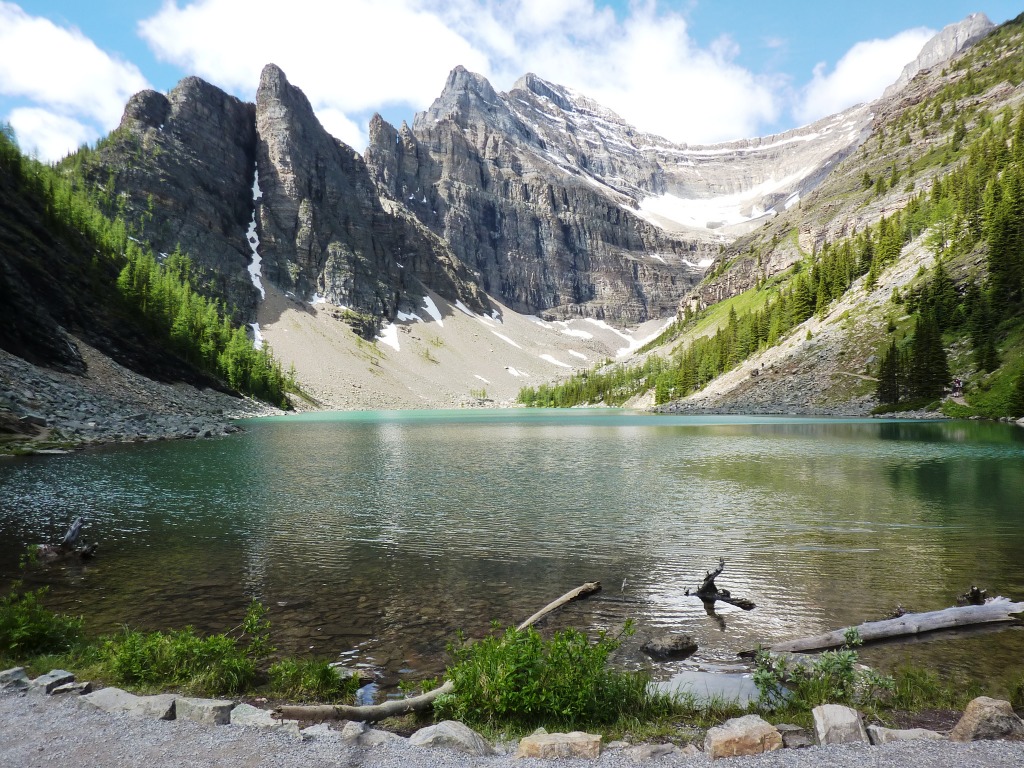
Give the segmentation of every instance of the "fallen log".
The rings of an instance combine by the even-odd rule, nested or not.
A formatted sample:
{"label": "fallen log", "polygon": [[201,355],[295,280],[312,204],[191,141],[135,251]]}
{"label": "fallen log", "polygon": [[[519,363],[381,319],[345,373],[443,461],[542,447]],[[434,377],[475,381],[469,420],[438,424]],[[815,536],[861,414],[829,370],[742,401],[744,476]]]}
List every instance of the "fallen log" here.
{"label": "fallen log", "polygon": [[[930,612],[905,614],[897,618],[863,623],[854,627],[840,629],[820,635],[783,642],[772,646],[768,650],[775,652],[802,652],[824,650],[845,645],[845,635],[852,629],[856,629],[862,641],[866,643],[901,637],[917,635],[940,630],[1002,622],[1020,622],[1024,613],[1024,602],[1014,602],[1004,597],[996,597],[981,605],[958,606]],[[745,651],[739,655],[753,656],[755,651]]]}
{"label": "fallen log", "polygon": [[[423,710],[429,707],[437,697],[453,692],[454,686],[449,680],[441,686],[418,696],[388,701],[382,704],[361,706],[337,705],[284,705],[273,710],[272,715],[280,719],[321,721],[330,720],[349,720],[367,722],[372,722]],[[586,597],[601,590],[600,582],[590,582],[577,587],[549,604],[517,626],[518,631],[524,630],[555,610],[572,601]]]}
{"label": "fallen log", "polygon": [[716,601],[721,601],[749,611],[756,607],[753,602],[744,598],[733,597],[728,590],[718,588],[715,584],[715,578],[723,572],[725,566],[724,558],[720,558],[718,567],[714,571],[707,572],[701,585],[692,593],[688,588],[683,593],[688,596],[692,594],[702,600],[708,610],[709,615],[713,615],[713,606]]}
{"label": "fallen log", "polygon": [[70,525],[61,542],[57,545],[49,544],[38,545],[36,553],[40,560],[44,562],[51,562],[76,556],[83,560],[90,559],[95,553],[98,546],[95,542],[91,544],[84,542],[82,546],[76,548],[76,544],[80,535],[85,519],[79,515]]}

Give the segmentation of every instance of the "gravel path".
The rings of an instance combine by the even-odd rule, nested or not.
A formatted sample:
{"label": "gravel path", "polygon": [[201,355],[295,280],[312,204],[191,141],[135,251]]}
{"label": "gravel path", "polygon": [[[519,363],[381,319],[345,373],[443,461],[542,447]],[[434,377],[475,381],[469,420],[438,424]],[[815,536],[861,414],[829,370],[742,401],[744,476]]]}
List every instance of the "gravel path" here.
{"label": "gravel path", "polygon": [[[316,740],[300,742],[287,737],[228,726],[206,726],[184,721],[155,721],[103,713],[70,697],[48,698],[38,694],[0,693],[0,766],[12,768],[82,765],[92,768],[310,768],[370,766],[382,768],[444,768],[460,766],[485,766],[489,768],[551,768],[555,766],[596,766],[600,768],[634,768],[637,764],[619,752],[606,751],[598,761],[567,761],[513,760],[511,755],[476,759],[446,750],[427,750],[403,744],[372,748],[354,747]],[[827,766],[858,768],[893,768],[900,766],[944,768],[999,768],[1024,766],[1024,743],[993,742],[957,743],[925,741],[873,747],[849,746],[780,751],[756,758],[735,758],[724,763],[731,768],[816,768]],[[708,766],[707,757],[702,756],[653,760],[650,765]]]}

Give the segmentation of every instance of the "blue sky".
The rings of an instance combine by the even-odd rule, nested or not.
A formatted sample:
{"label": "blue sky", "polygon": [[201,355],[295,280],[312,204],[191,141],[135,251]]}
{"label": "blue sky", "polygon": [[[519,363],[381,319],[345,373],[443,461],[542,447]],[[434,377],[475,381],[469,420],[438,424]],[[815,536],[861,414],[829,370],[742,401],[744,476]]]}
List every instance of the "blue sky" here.
{"label": "blue sky", "polygon": [[377,110],[396,123],[425,108],[441,90],[447,72],[458,63],[486,75],[500,91],[528,70],[586,93],[640,127],[679,142],[704,143],[786,130],[879,95],[933,32],[978,11],[998,23],[1019,14],[1024,6],[998,0],[933,0],[929,2],[765,2],[618,0],[345,0],[328,4],[311,0],[142,0],[129,4],[110,1],[28,0],[17,3],[0,0],[0,120],[12,123],[24,148],[52,160],[81,142],[92,142],[116,126],[126,98],[144,86],[166,91],[185,75],[196,74],[243,98],[253,99],[262,65],[273,60],[306,92],[327,129],[361,150],[369,117]]}

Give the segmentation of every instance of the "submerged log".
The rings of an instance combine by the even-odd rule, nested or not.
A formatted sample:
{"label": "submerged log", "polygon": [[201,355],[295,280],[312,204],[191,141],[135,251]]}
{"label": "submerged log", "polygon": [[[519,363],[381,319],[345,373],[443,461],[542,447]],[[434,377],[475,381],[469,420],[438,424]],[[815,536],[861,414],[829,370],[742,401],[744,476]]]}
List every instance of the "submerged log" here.
{"label": "submerged log", "polygon": [[709,615],[713,612],[713,606],[716,601],[721,601],[749,611],[756,607],[753,602],[744,598],[733,597],[728,590],[718,588],[715,584],[715,580],[724,570],[725,565],[724,558],[720,558],[719,565],[715,570],[707,572],[701,585],[693,593],[688,589],[684,590],[686,595],[695,595],[703,601],[706,608],[710,606]]}
{"label": "submerged log", "polygon": [[[1014,602],[1004,597],[996,597],[981,605],[960,606],[924,613],[908,613],[896,618],[866,623],[815,636],[788,641],[771,646],[769,650],[773,652],[801,652],[822,650],[844,646],[846,633],[855,628],[864,643],[922,634],[934,631],[976,625],[1004,622],[1020,622],[1024,613],[1024,602]],[[753,655],[754,651],[746,651],[740,655]]]}
{"label": "submerged log", "polygon": [[[452,681],[447,681],[440,687],[418,696],[388,701],[382,704],[362,706],[336,705],[286,705],[276,708],[272,713],[275,718],[295,720],[310,720],[319,721],[343,719],[366,722],[372,722],[423,710],[431,706],[434,700],[441,696],[452,692],[454,688]],[[574,589],[552,602],[517,626],[520,631],[528,628],[553,611],[572,601],[586,597],[601,590],[600,582],[588,582]]]}

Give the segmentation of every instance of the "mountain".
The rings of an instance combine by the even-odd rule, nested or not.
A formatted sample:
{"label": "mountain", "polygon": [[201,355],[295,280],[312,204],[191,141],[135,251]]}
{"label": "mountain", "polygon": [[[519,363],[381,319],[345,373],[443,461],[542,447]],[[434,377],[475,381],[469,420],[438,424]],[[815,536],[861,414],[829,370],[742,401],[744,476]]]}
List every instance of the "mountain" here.
{"label": "mountain", "polygon": [[164,255],[181,247],[207,275],[206,294],[224,301],[239,320],[254,320],[261,295],[260,276],[308,301],[318,296],[367,317],[371,334],[383,319],[392,318],[411,293],[419,295],[423,286],[482,311],[488,304],[469,271],[449,253],[447,246],[403,210],[383,204],[360,156],[324,131],[304,94],[289,83],[281,69],[269,64],[262,75],[255,104],[246,104],[196,77],[185,78],[167,96],[147,90],[130,99],[120,126],[91,153],[71,159],[84,165],[88,178],[105,191],[109,213],[123,216],[140,238]]}
{"label": "mountain", "polygon": [[582,95],[528,73],[506,93],[497,93],[485,78],[459,67],[452,71],[440,97],[409,126],[396,129],[375,117],[366,156],[379,184],[390,198],[403,203],[450,244],[456,255],[479,272],[483,289],[519,312],[557,317],[588,316],[636,323],[674,312],[678,297],[695,285],[719,246],[800,198],[816,185],[825,173],[863,140],[870,120],[862,107],[785,134],[712,146],[682,146],[633,128],[614,113]]}
{"label": "mountain", "polygon": [[[867,414],[876,408],[958,416],[1024,416],[1024,81],[1024,15],[994,29],[977,16],[942,32],[911,68],[918,74],[869,106],[872,117],[868,139],[832,168],[819,185],[796,204],[723,248],[700,285],[680,304],[679,321],[639,354],[569,379],[563,385],[526,391],[524,400],[533,404],[597,402],[659,404],[668,410],[755,413]],[[955,53],[942,62],[932,57],[936,50]],[[963,385],[950,393],[955,378]]]}
{"label": "mountain", "polygon": [[[881,99],[785,133],[706,146],[679,144],[641,131],[588,97],[529,73],[501,94],[483,77],[457,66],[430,107],[397,128],[374,116],[363,156],[325,131],[303,93],[272,63],[263,70],[254,104],[246,103],[195,77],[185,78],[167,95],[145,90],[129,100],[120,127],[97,145],[65,160],[57,171],[83,181],[90,199],[141,249],[152,247],[159,271],[183,271],[177,249],[191,256],[190,287],[251,328],[256,345],[266,339],[281,363],[292,364],[308,395],[326,407],[461,405],[514,398],[521,387],[543,387],[578,372],[566,389],[547,387],[551,402],[665,402],[697,383],[703,390],[678,407],[771,411],[865,412],[873,405],[874,367],[894,325],[901,345],[911,344],[917,304],[939,253],[960,295],[988,284],[987,228],[972,225],[956,246],[936,249],[934,228],[983,221],[1001,202],[972,181],[977,199],[946,202],[945,184],[963,167],[989,167],[983,150],[1011,125],[1021,96],[1018,21],[995,30],[978,14],[937,34]],[[8,305],[9,325],[0,336],[4,348],[47,365],[83,368],[66,350],[59,328],[110,327],[86,314],[45,304],[114,303],[109,289],[90,283],[80,301],[62,289],[51,299]],[[41,241],[1,275],[7,293],[38,295],[46,281],[59,279],[40,267]],[[162,352],[150,345],[154,361],[134,360],[119,341],[104,347],[137,369],[156,371]],[[884,244],[883,229],[898,226],[907,239],[881,259],[864,253]],[[684,361],[728,340],[699,371],[683,374]],[[614,398],[595,394],[605,374],[618,383]],[[25,205],[11,189],[1,190],[12,212]],[[955,205],[956,216],[943,220],[936,206]],[[133,301],[146,303],[146,287],[135,285]],[[18,243],[39,236],[13,229]],[[910,308],[890,301],[911,295]],[[103,280],[120,279],[109,264]]]}

